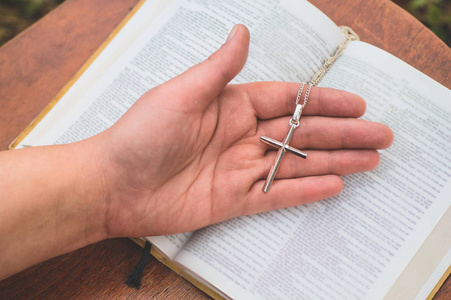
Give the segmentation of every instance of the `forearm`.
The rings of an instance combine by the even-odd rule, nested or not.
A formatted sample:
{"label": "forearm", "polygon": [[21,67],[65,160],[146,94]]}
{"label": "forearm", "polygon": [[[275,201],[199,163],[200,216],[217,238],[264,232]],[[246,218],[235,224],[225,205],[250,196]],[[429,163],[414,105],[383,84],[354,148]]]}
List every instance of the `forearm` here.
{"label": "forearm", "polygon": [[101,190],[102,179],[97,170],[94,146],[92,141],[66,145],[31,148],[0,152],[0,279],[7,277],[30,266],[50,258],[90,244],[105,238],[104,225],[105,205]]}

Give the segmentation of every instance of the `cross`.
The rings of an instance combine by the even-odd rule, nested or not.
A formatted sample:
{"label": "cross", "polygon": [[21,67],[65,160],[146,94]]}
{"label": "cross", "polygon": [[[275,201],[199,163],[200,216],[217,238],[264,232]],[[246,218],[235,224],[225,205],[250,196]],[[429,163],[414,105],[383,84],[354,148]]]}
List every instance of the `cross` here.
{"label": "cross", "polygon": [[293,115],[293,117],[290,121],[291,126],[289,131],[283,143],[268,137],[262,136],[260,140],[274,147],[279,149],[275,162],[269,173],[264,186],[263,189],[264,192],[268,192],[271,185],[279,168],[281,161],[283,157],[287,151],[305,159],[307,158],[307,154],[293,147],[289,146],[289,143],[294,133],[294,130],[299,126],[299,122],[300,116],[302,112],[302,106],[298,104]]}

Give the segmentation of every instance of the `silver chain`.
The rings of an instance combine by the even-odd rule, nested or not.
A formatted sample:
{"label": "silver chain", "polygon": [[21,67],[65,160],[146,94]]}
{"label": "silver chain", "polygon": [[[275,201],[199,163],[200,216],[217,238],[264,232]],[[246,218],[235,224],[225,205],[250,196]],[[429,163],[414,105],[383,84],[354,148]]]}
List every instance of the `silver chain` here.
{"label": "silver chain", "polygon": [[290,122],[290,126],[299,126],[299,119],[301,115],[303,110],[306,106],[308,101],[310,92],[313,85],[316,86],[324,76],[331,67],[336,60],[341,56],[343,52],[351,41],[359,40],[358,35],[348,27],[342,25],[340,28],[346,38],[344,43],[341,44],[336,51],[330,58],[326,59],[323,65],[313,77],[307,85],[307,89],[305,93],[302,105],[299,107],[298,105],[302,96],[303,90],[304,92],[305,83],[301,83],[297,94],[296,101],[296,109]]}
{"label": "silver chain", "polygon": [[296,105],[298,104],[302,94],[305,84],[302,82],[300,86],[297,94],[295,106]]}
{"label": "silver chain", "polygon": [[[312,84],[308,83],[307,85],[307,89],[305,94],[303,103],[301,107],[302,111],[304,109],[307,104],[309,96],[312,86]],[[298,91],[296,99],[296,105],[298,105],[304,89],[305,85],[305,83],[301,83],[301,84]]]}
{"label": "silver chain", "polygon": [[299,103],[302,93],[304,89],[305,85],[304,83],[301,83],[296,99],[296,105],[295,110],[292,117],[289,122],[290,126],[291,126],[295,128],[299,126],[300,125],[299,120],[301,116],[303,110],[307,104],[309,96],[312,86],[311,82],[307,84],[307,89],[304,96],[303,104],[301,106]]}

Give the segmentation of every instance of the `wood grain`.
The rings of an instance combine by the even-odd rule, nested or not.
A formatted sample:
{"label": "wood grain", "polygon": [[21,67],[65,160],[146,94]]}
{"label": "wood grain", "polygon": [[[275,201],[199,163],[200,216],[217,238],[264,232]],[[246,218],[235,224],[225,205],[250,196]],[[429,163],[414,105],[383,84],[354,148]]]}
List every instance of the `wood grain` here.
{"label": "wood grain", "polygon": [[142,253],[142,249],[129,239],[114,239],[104,241],[48,261],[13,276],[0,283],[0,299],[87,299],[134,298],[159,299],[174,299],[175,295],[182,295],[184,299],[209,299],[202,292],[152,257],[144,273],[140,290],[128,287],[125,283],[126,278],[133,268]]}
{"label": "wood grain", "polygon": [[[139,0],[66,0],[65,3],[0,49],[0,150],[7,149],[8,144],[24,129],[51,100],[101,44]],[[191,299],[208,299],[208,297],[182,278],[152,258],[145,270],[142,287],[138,290],[130,288],[123,283],[141,254],[141,248],[128,239],[115,239],[101,242],[39,264],[0,282],[0,299],[108,299],[112,298]],[[353,28],[363,40],[386,50],[407,62],[449,88],[451,88],[451,50],[427,29],[407,13],[388,0],[343,0],[339,1],[313,0],[313,4],[330,16],[339,25],[347,25]],[[451,299],[451,281],[449,277],[436,296],[437,300]]]}

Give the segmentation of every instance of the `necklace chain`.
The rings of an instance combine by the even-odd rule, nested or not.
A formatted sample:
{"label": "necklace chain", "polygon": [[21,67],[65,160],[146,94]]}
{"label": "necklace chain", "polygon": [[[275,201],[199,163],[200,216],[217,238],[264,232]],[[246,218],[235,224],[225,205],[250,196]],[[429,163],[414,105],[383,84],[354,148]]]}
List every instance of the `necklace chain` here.
{"label": "necklace chain", "polygon": [[[307,86],[307,89],[305,94],[304,97],[303,103],[301,107],[301,110],[303,110],[307,104],[307,103],[312,86],[313,85],[309,83]],[[298,105],[304,89],[305,85],[305,83],[301,83],[301,84],[298,91],[296,99],[296,105]]]}

